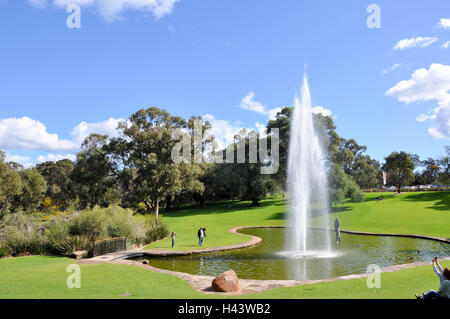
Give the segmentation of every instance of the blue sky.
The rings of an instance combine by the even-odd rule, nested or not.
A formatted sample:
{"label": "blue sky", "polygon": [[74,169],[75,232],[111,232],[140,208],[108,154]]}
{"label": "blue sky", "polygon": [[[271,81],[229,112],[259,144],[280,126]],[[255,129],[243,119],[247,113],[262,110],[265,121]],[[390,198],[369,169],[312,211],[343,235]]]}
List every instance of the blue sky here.
{"label": "blue sky", "polygon": [[[94,0],[0,0],[0,148],[8,153],[9,158],[30,165],[46,159],[73,158],[80,140],[91,132],[111,133],[118,119],[124,119],[142,107],[157,106],[179,116],[201,115],[212,121],[216,135],[229,135],[241,127],[249,128],[265,124],[276,108],[291,105],[299,90],[306,62],[313,102],[317,111],[332,112],[340,136],[356,139],[358,143],[367,145],[369,154],[380,161],[392,151],[401,150],[419,154],[422,158],[442,155],[450,137],[450,25],[450,2],[444,0],[350,1],[248,0],[236,1],[214,0],[119,0],[114,3],[124,6],[113,7],[111,2]],[[81,7],[81,29],[67,29],[66,3],[79,3]],[[367,5],[377,3],[381,10],[381,28],[367,28]]]}

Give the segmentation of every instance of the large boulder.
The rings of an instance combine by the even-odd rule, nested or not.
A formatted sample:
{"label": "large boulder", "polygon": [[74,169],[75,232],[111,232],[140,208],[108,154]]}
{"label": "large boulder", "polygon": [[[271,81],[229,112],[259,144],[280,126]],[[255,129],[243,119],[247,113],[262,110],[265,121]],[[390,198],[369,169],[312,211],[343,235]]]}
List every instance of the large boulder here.
{"label": "large boulder", "polygon": [[218,292],[238,292],[240,291],[240,287],[238,278],[236,274],[233,270],[228,270],[214,279],[212,283],[212,290]]}

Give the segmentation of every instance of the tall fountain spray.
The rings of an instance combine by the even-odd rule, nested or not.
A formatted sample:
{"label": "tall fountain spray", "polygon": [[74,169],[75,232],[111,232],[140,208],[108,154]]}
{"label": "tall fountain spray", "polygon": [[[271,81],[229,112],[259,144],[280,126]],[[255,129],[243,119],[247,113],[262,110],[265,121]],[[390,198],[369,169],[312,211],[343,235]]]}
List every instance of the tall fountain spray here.
{"label": "tall fountain spray", "polygon": [[[301,101],[296,96],[291,120],[290,137],[288,156],[288,192],[290,196],[289,214],[286,243],[286,254],[290,257],[331,257],[331,252],[329,231],[312,231],[311,227],[329,229],[328,214],[329,210],[327,173],[324,165],[324,156],[317,133],[314,129],[311,101],[311,97],[306,74],[305,74],[301,91]],[[310,223],[314,218],[314,224]]]}

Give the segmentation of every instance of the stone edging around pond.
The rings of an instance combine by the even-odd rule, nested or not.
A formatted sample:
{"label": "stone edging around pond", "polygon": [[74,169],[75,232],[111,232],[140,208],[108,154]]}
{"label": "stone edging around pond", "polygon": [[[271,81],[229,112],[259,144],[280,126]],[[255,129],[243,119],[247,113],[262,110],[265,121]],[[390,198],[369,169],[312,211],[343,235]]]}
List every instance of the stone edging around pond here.
{"label": "stone edging around pond", "polygon": [[437,241],[441,242],[448,243],[450,244],[450,238],[446,238],[427,236],[423,235],[407,234],[386,233],[375,233],[365,232],[355,231],[341,230],[341,232],[346,233],[361,235],[365,235],[384,236],[403,237],[420,239],[424,239]]}
{"label": "stone edging around pond", "polygon": [[[211,248],[184,251],[152,250],[136,250],[124,252],[122,256],[118,256],[119,254],[115,252],[115,258],[96,258],[81,260],[78,263],[85,264],[95,264],[105,262],[115,264],[121,264],[141,267],[151,271],[173,275],[189,282],[194,289],[200,292],[208,294],[225,294],[211,291],[211,284],[214,277],[208,276],[203,276],[161,269],[145,264],[131,260],[123,259],[133,256],[147,255],[152,256],[174,256],[196,254],[230,250],[244,248],[256,245],[263,240],[259,237],[246,234],[246,236],[250,236],[251,240],[238,244],[227,246]],[[331,282],[341,280],[347,280],[365,278],[369,276],[369,273],[341,276],[336,278],[312,280],[259,280],[239,279],[241,290],[239,293],[225,293],[232,295],[240,295],[261,292],[267,290],[284,287],[289,287],[322,282]],[[341,230],[340,232],[363,235],[391,236],[417,238],[433,240],[443,242],[450,243],[449,239],[428,236],[416,235],[373,233]],[[404,269],[429,265],[429,262],[418,262],[406,264],[389,266],[380,269],[381,272],[392,272]],[[230,229],[229,232],[236,234],[240,234],[237,230],[257,228],[286,228],[282,226],[244,226]],[[450,260],[450,257],[440,259],[444,261]]]}

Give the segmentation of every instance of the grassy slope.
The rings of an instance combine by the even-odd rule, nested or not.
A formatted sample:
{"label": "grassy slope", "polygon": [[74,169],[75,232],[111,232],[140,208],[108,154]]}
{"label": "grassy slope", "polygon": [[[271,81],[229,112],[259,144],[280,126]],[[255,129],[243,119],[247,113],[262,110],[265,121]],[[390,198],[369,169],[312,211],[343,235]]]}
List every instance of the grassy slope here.
{"label": "grassy slope", "polygon": [[[390,193],[376,194],[378,193],[367,194],[365,202],[361,203],[347,203],[336,208],[341,212],[332,214],[333,216],[339,216],[341,223],[341,228],[347,230],[354,230],[372,232],[389,233],[416,234],[450,238],[450,192],[425,192],[423,193],[409,193],[398,195],[394,195]],[[383,196],[382,200],[378,202],[373,199],[378,196]]]}
{"label": "grassy slope", "polygon": [[[176,232],[176,245],[175,249],[182,250],[197,249],[198,240],[197,235],[197,231],[201,226],[205,227],[207,236],[204,241],[203,248],[229,245],[247,241],[249,237],[244,235],[229,234],[228,230],[234,227],[241,226],[279,226],[284,225],[283,215],[285,208],[284,200],[278,200],[268,200],[262,201],[261,206],[254,208],[250,207],[250,202],[232,202],[232,208],[226,208],[230,203],[217,203],[203,209],[193,208],[189,208],[178,211],[174,211],[164,214],[163,221],[168,225],[170,232]],[[164,248],[166,249],[171,247],[171,238],[150,245],[145,248]]]}
{"label": "grassy slope", "polygon": [[[204,295],[193,290],[187,282],[173,276],[151,272],[141,268],[121,265],[82,265],[82,289],[67,289],[65,283],[68,274],[66,268],[73,260],[66,258],[38,256],[40,257],[25,257],[0,260],[0,298],[216,298],[218,296]],[[377,203],[372,199],[380,194],[368,194],[367,199],[364,203],[355,204],[347,203],[338,207],[340,211],[331,215],[331,221],[339,215],[343,229],[378,232],[412,233],[445,237],[450,237],[450,193],[413,193],[402,195],[383,194],[384,199]],[[201,226],[206,226],[208,236],[205,242],[205,247],[228,245],[246,240],[246,236],[229,234],[226,230],[238,226],[267,225],[284,225],[284,200],[266,200],[260,208],[249,208],[247,203],[236,203],[232,209],[227,209],[225,204],[217,204],[205,209],[188,209],[168,213],[163,217],[171,231],[177,232],[177,249],[187,249],[196,248],[196,231]],[[412,298],[414,293],[437,288],[438,284],[430,266],[382,274],[382,289],[367,289],[364,279],[360,279],[277,289],[243,297],[248,298]],[[149,246],[153,247],[166,248],[170,246],[170,239]],[[118,297],[127,293],[132,297]]]}
{"label": "grassy slope", "polygon": [[[336,216],[341,220],[341,229],[385,233],[417,234],[450,238],[450,192],[440,193],[409,193],[398,195],[390,193],[367,193],[365,202],[359,203],[346,203],[335,207],[336,212],[330,215],[331,226]],[[162,220],[169,226],[169,230],[177,233],[175,250],[197,249],[197,229],[202,226],[207,227],[207,236],[203,247],[211,247],[229,245],[247,240],[247,236],[228,233],[228,229],[239,226],[254,226],[258,225],[271,226],[284,226],[285,203],[283,199],[262,201],[262,207],[250,208],[248,202],[234,203],[231,209],[226,208],[226,203],[216,204],[204,209],[189,208],[178,211],[166,213]],[[146,248],[169,248],[171,244],[170,238],[147,246]],[[384,199],[378,202],[373,199],[381,195]]]}

